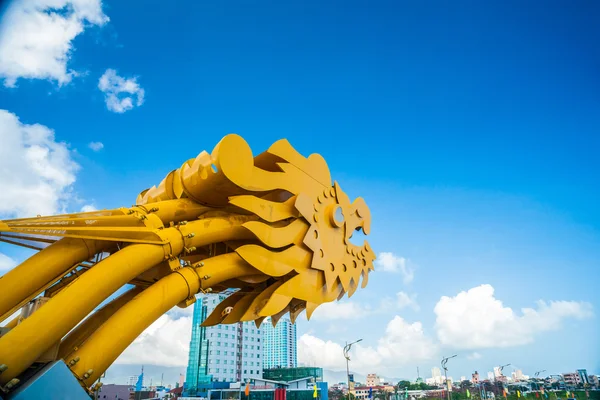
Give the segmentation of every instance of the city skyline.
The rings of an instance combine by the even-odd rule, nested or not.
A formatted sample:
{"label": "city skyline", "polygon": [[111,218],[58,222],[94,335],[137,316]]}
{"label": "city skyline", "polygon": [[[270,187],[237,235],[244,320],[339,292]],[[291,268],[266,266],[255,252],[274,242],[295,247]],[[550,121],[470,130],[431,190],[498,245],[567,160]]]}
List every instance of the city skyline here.
{"label": "city skyline", "polygon": [[[597,283],[600,279],[600,188],[596,171],[600,170],[600,115],[597,111],[597,50],[599,3],[571,4],[555,1],[523,6],[497,1],[458,5],[450,2],[434,7],[421,2],[281,3],[252,7],[201,2],[152,8],[111,0],[58,1],[66,7],[55,13],[56,4],[46,1],[6,3],[0,39],[0,172],[0,219],[114,208],[135,203],[138,193],[203,150],[209,151],[228,132],[240,133],[257,155],[278,139],[285,138],[304,155],[321,153],[336,180],[352,199],[362,195],[373,214],[369,244],[378,257],[367,287],[347,298],[318,307],[308,322],[305,311],[297,318],[297,363],[345,371],[344,344],[363,339],[351,349],[350,370],[366,374],[376,371],[383,376],[409,377],[438,365],[443,356],[459,354],[447,364],[453,377],[491,371],[496,366],[510,363],[526,374],[544,369],[558,374],[582,368],[600,373],[600,355]],[[116,361],[120,364],[185,368],[190,351],[194,308],[174,308],[154,322]],[[0,275],[32,255],[33,251],[0,243]],[[24,35],[21,27],[38,27],[37,20],[50,22]],[[347,240],[362,242],[361,234]]]}

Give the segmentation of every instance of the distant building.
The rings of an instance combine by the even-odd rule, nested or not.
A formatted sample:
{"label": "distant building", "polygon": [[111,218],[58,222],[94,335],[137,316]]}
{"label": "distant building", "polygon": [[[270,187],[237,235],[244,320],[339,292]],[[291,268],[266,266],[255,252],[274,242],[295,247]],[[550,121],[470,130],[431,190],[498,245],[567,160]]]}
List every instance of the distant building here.
{"label": "distant building", "polygon": [[495,372],[488,371],[487,374],[488,380],[493,381],[495,376],[494,373]]}
{"label": "distant building", "polygon": [[520,381],[525,379],[525,378],[521,370],[514,370],[516,371],[512,372],[512,377],[514,381]]}
{"label": "distant building", "polygon": [[380,384],[380,379],[378,375],[376,374],[368,374],[366,380],[366,386],[370,387],[377,386]]}
{"label": "distant building", "polygon": [[578,383],[587,384],[589,384],[589,378],[586,369],[578,369],[577,371],[578,377],[579,375]]}
{"label": "distant building", "polygon": [[104,384],[100,388],[98,392],[98,399],[124,400],[129,400],[131,391],[131,385]]}
{"label": "distant building", "polygon": [[474,384],[478,384],[479,382],[479,374],[476,370],[472,375],[471,383],[472,382]]}
{"label": "distant building", "polygon": [[494,367],[494,378],[496,378],[502,375],[502,372],[500,371],[500,367]]}
{"label": "distant building", "polygon": [[239,382],[247,379],[262,378],[262,337],[261,330],[257,328],[253,322],[242,322],[233,324],[202,327],[201,324],[211,313],[230,293],[198,295],[194,306],[192,332],[185,388],[187,393],[193,393],[200,385],[212,382]]}
{"label": "distant building", "polygon": [[596,375],[590,375],[588,376],[590,385],[595,388],[600,388],[600,384],[599,377]]}
{"label": "distant building", "polygon": [[564,381],[566,385],[574,386],[577,385],[579,379],[579,375],[577,373],[571,372],[569,373],[564,373],[562,374]]}
{"label": "distant building", "polygon": [[266,318],[264,322],[261,326],[263,333],[263,369],[280,367],[283,368],[293,368],[297,366],[297,348],[296,325],[292,323],[288,316],[285,316],[280,319],[275,327],[272,327],[271,318]]}

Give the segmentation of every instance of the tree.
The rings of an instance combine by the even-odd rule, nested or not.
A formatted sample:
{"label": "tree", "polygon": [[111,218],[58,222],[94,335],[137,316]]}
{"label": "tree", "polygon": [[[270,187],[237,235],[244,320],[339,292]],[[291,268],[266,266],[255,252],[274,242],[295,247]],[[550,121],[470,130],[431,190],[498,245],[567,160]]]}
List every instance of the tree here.
{"label": "tree", "polygon": [[471,388],[473,386],[471,382],[472,381],[467,380],[463,380],[462,382],[461,380],[460,386],[462,389]]}
{"label": "tree", "polygon": [[406,380],[402,380],[398,382],[398,388],[404,390],[406,388],[408,388],[410,391],[411,382]]}

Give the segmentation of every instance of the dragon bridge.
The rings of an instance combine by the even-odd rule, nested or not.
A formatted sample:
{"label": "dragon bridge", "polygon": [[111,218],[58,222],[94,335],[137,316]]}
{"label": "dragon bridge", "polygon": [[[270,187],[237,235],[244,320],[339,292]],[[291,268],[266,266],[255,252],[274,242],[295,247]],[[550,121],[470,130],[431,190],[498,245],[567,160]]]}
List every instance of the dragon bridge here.
{"label": "dragon bridge", "polygon": [[[11,393],[48,362],[63,360],[80,384],[90,392],[98,388],[97,380],[134,339],[155,320],[174,306],[186,307],[194,303],[196,293],[234,291],[204,320],[204,325],[229,324],[254,320],[257,326],[269,315],[274,325],[287,312],[293,322],[304,309],[309,317],[318,306],[354,294],[360,282],[365,288],[375,256],[368,243],[358,247],[349,240],[357,229],[370,234],[370,211],[362,198],[351,201],[337,183],[333,183],[325,160],[319,154],[303,157],[285,140],[276,141],[267,151],[255,156],[246,142],[239,135],[231,134],[224,137],[210,154],[204,151],[167,175],[159,184],[140,193],[134,206],[109,210],[0,221],[0,241],[37,250],[35,254],[0,278],[0,354],[0,393]],[[126,284],[132,287],[111,301],[105,301]]]}

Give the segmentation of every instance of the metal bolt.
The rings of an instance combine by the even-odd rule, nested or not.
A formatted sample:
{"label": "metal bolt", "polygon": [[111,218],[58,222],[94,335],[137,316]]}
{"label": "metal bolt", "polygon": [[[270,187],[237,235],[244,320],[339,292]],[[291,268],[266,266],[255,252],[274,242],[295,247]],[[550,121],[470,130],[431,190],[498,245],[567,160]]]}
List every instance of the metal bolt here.
{"label": "metal bolt", "polygon": [[193,233],[189,233],[187,236],[187,238],[193,238],[195,235],[195,233],[191,232]]}
{"label": "metal bolt", "polygon": [[158,207],[154,207],[150,209],[150,212],[155,212],[159,211],[159,208]]}
{"label": "metal bolt", "polygon": [[5,364],[1,364],[0,367],[0,374],[8,369],[8,366]]}
{"label": "metal bolt", "polygon": [[211,276],[210,275],[206,275],[202,278],[205,280],[208,280]]}
{"label": "metal bolt", "polygon": [[6,389],[10,389],[15,386],[20,382],[20,380],[16,378],[14,378],[8,382],[5,387]]}
{"label": "metal bolt", "polygon": [[186,225],[187,223],[187,221],[182,221],[181,220],[180,225]]}
{"label": "metal bolt", "polygon": [[70,366],[74,366],[78,361],[79,363],[80,357],[75,357],[74,359],[70,360],[69,364]]}
{"label": "metal bolt", "polygon": [[206,292],[212,292],[212,288],[208,288],[207,287]]}

